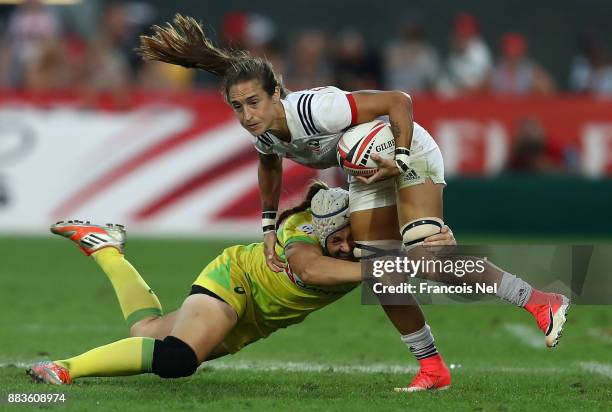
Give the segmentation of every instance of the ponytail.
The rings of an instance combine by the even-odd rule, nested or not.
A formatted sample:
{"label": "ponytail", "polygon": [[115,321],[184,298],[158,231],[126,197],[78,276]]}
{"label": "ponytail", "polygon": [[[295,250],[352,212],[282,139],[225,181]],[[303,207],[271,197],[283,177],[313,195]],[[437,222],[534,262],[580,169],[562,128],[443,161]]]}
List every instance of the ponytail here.
{"label": "ponytail", "polygon": [[314,180],[309,187],[306,195],[304,200],[298,205],[292,208],[283,210],[279,216],[276,223],[276,230],[278,230],[282,222],[289,217],[294,214],[302,212],[310,208],[312,199],[320,190],[328,190],[329,186],[325,182],[318,180]]}
{"label": "ponytail", "polygon": [[144,60],[158,61],[190,68],[200,69],[222,78],[226,100],[231,86],[242,81],[253,80],[259,80],[264,90],[271,96],[275,93],[276,87],[280,89],[281,97],[285,97],[287,93],[279,76],[275,74],[270,62],[265,59],[251,56],[247,51],[219,48],[205,35],[201,25],[192,17],[176,14],[172,23],[168,23],[164,26],[153,25],[152,29],[154,33],[150,36],[140,35],[140,46],[136,50]]}
{"label": "ponytail", "polygon": [[218,76],[224,76],[231,67],[240,59],[248,56],[248,52],[221,49],[215,46],[210,39],[206,37],[200,24],[192,17],[176,14],[174,18],[174,26],[168,22],[164,27],[156,25],[152,27],[154,34],[150,36],[140,35],[140,46],[137,50],[144,60],[154,60],[182,66],[188,68],[195,68],[203,70]]}

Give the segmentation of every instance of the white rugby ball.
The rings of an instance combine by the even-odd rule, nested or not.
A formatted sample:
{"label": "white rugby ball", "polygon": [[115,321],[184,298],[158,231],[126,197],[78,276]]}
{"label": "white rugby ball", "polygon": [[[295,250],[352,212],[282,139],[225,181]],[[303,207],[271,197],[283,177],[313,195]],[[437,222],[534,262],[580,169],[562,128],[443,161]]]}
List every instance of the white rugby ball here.
{"label": "white rugby ball", "polygon": [[337,150],[337,157],[339,165],[349,174],[359,176],[366,176],[371,175],[377,171],[377,165],[371,158],[371,154],[377,154],[384,158],[392,159],[395,155],[395,139],[388,124],[379,120],[369,122],[357,125],[347,130],[341,137],[338,143]]}

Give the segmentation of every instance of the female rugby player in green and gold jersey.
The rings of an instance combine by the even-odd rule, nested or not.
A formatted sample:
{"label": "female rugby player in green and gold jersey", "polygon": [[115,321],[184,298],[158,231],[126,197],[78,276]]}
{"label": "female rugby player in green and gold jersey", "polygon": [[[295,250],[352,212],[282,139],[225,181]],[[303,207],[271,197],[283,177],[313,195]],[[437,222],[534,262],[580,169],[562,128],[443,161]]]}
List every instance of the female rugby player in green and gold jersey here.
{"label": "female rugby player in green and gold jersey", "polygon": [[[282,277],[275,276],[266,264],[262,243],[227,248],[205,268],[193,284],[191,293],[178,311],[163,315],[158,299],[135,269],[123,256],[125,232],[121,226],[98,226],[76,220],[52,225],[51,232],[71,239],[88,255],[92,256],[111,280],[130,331],[131,337],[94,349],[72,358],[36,363],[27,372],[35,381],[56,384],[67,384],[78,378],[93,376],[115,376],[154,373],[167,379],[192,375],[202,362],[235,352],[281,328],[301,322],[307,315],[331,303],[356,287],[361,280],[361,266],[353,256],[354,244],[347,214],[349,194],[341,189],[328,189],[324,184],[314,183],[302,204],[281,214],[277,254],[288,263]],[[446,387],[450,385],[450,373],[428,370],[426,359],[437,358],[442,363],[430,333],[411,336],[405,342],[419,359],[424,356],[420,371],[410,385],[397,390],[412,391]],[[442,232],[427,239],[429,245],[454,244],[452,233],[445,226]]]}

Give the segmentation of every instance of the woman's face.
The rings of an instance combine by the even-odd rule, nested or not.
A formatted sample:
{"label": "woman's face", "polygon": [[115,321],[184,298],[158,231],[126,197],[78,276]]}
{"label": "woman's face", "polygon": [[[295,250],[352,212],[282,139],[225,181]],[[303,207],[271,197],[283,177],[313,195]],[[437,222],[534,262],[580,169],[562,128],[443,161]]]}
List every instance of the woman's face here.
{"label": "woman's face", "polygon": [[329,236],[326,246],[329,256],[339,259],[351,261],[355,259],[353,253],[355,245],[352,235],[350,225]]}
{"label": "woman's face", "polygon": [[270,128],[276,116],[274,105],[279,103],[280,93],[278,89],[273,96],[269,96],[263,88],[258,80],[249,80],[244,82],[236,83],[230,87],[228,93],[228,100],[241,125],[250,132],[254,136],[260,135]]}

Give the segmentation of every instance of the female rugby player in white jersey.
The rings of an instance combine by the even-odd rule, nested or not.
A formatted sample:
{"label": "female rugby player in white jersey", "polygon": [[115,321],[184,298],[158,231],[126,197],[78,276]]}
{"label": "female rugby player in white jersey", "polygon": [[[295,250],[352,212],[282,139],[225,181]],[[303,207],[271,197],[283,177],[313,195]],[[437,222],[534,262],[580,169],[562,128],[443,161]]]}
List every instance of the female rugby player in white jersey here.
{"label": "female rugby player in white jersey", "polygon": [[[155,60],[190,68],[197,68],[219,76],[223,82],[224,95],[243,127],[253,135],[255,147],[259,153],[258,177],[262,203],[262,217],[266,262],[273,271],[282,271],[285,265],[273,250],[277,240],[274,226],[282,185],[282,157],[286,157],[306,166],[321,169],[338,166],[336,159],[336,147],[341,134],[351,125],[368,122],[387,114],[396,140],[396,160],[381,161],[379,171],[370,178],[351,181],[350,221],[354,238],[359,245],[373,243],[380,247],[386,244],[413,244],[439,232],[442,225],[442,189],[444,185],[442,158],[435,142],[425,130],[413,122],[411,100],[405,93],[393,91],[368,91],[348,93],[334,87],[325,87],[290,93],[284,87],[267,60],[250,56],[247,52],[217,48],[204,34],[200,25],[193,18],[176,15],[174,25],[154,26],[153,36],[142,36],[139,52],[147,60]],[[420,307],[415,305],[383,305],[386,314],[401,334],[404,342],[416,336],[433,339]],[[424,360],[435,374],[446,374],[446,367],[435,353],[429,358]],[[409,146],[415,153],[414,165],[410,169]],[[400,207],[396,208],[396,183],[399,190]],[[398,210],[402,234],[398,230]]]}

